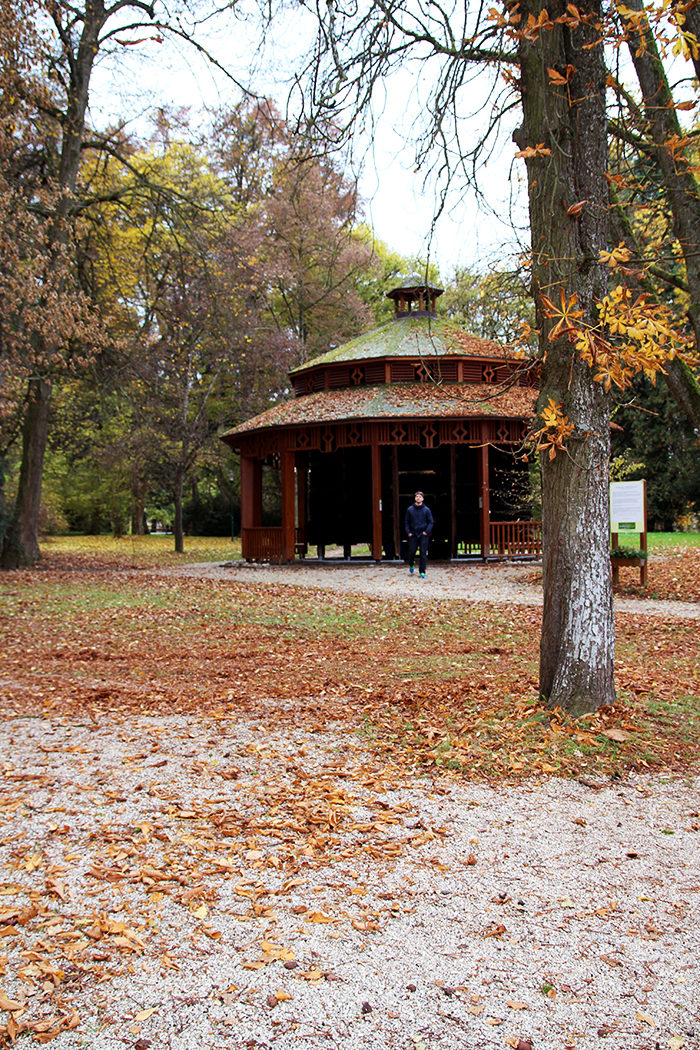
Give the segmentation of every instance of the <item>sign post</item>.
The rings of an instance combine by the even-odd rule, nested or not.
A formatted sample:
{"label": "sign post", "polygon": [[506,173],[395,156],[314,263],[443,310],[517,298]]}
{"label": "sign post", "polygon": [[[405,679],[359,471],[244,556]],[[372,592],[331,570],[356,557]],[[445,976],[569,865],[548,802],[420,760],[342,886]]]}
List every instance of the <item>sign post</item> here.
{"label": "sign post", "polygon": [[[648,578],[646,506],[646,480],[627,482],[612,482],[610,487],[611,542],[613,549],[619,545],[619,533],[640,533],[639,549],[644,553],[640,560],[640,583],[646,586]],[[613,582],[619,582],[619,567],[613,566]]]}

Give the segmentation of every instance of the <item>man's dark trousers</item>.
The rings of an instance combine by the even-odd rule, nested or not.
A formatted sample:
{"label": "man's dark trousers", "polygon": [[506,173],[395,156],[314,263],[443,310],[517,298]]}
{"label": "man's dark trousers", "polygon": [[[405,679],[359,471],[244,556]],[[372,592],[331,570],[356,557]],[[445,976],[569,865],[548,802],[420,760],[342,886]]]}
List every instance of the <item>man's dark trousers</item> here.
{"label": "man's dark trousers", "polygon": [[409,566],[414,565],[415,555],[420,545],[419,566],[419,572],[424,575],[426,570],[429,536],[424,534],[418,535],[414,533],[407,538],[407,558]]}

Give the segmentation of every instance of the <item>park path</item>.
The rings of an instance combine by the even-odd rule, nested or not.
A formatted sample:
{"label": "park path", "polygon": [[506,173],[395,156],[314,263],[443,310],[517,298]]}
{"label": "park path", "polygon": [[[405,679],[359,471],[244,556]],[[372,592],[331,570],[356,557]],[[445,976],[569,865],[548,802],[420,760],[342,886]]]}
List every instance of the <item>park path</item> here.
{"label": "park path", "polygon": [[[189,564],[165,571],[190,576],[325,589],[347,593],[357,593],[418,600],[457,599],[468,601],[542,606],[541,567],[535,563],[499,563],[431,564],[425,581],[417,575],[410,576],[405,566],[388,563],[322,565],[259,565],[242,562],[216,563]],[[615,597],[615,610],[619,612],[685,619],[700,619],[700,604],[691,602]]]}

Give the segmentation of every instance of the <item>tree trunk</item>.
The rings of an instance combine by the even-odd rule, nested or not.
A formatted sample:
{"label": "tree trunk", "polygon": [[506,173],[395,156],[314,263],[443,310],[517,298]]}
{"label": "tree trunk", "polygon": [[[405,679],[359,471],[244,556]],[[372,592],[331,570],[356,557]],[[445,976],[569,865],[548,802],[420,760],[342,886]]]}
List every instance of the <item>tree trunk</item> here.
{"label": "tree trunk", "polygon": [[145,503],[147,488],[147,482],[141,478],[137,478],[132,475],[131,494],[131,522],[132,534],[142,536],[146,534],[147,528],[145,521]]}
{"label": "tree trunk", "polygon": [[176,471],[174,498],[175,511],[174,532],[175,552],[180,553],[184,552],[183,502],[184,482],[184,470],[179,466]]}
{"label": "tree trunk", "polygon": [[[625,0],[624,5],[618,4],[619,13],[627,32],[630,53],[642,94],[646,126],[643,130],[653,145],[653,157],[664,186],[671,213],[673,230],[683,255],[690,301],[688,315],[695,337],[696,347],[700,347],[700,258],[696,249],[700,241],[700,213],[699,186],[687,157],[669,148],[669,143],[683,140],[684,136],[655,37],[647,19],[641,0]],[[672,394],[695,427],[700,427],[700,386],[690,369],[677,362],[669,362],[667,381]],[[700,29],[700,14],[689,5],[684,15],[688,29]],[[632,19],[626,14],[632,11]]]}
{"label": "tree trunk", "polygon": [[[106,16],[103,3],[99,0],[86,6],[79,43],[70,63],[70,81],[65,115],[62,124],[61,151],[59,161],[58,184],[62,192],[50,228],[51,253],[59,266],[69,243],[67,222],[72,208],[80,160],[91,74],[98,48],[98,35]],[[38,541],[38,518],[40,506],[43,464],[47,440],[51,381],[47,378],[33,377],[29,383],[29,393],[23,425],[23,442],[22,463],[17,500],[13,518],[2,548],[2,568],[11,568],[34,563],[40,556]],[[44,344],[40,348],[39,359],[46,362],[61,354],[58,347]]]}
{"label": "tree trunk", "polygon": [[[566,337],[550,342],[548,336],[558,318],[545,318],[542,309],[542,293],[558,304],[562,292],[567,302],[574,294],[585,321],[596,321],[595,301],[605,295],[607,271],[597,259],[608,243],[607,138],[605,104],[605,73],[601,45],[584,48],[599,38],[594,26],[601,16],[598,0],[577,5],[582,17],[590,16],[591,26],[570,18],[570,24],[551,24],[536,34],[523,34],[520,44],[523,125],[516,137],[521,148],[543,146],[539,154],[527,157],[529,203],[533,258],[533,291],[537,305],[543,366],[539,411],[552,399],[575,427],[566,448],[542,459],[544,609],[540,656],[540,691],[550,707],[561,707],[575,717],[614,701],[614,625],[609,547],[609,489],[610,399]],[[537,21],[544,7],[539,0],[530,0],[524,5],[522,25],[530,14]],[[548,6],[550,19],[568,14],[564,3]],[[565,87],[554,84],[549,69],[568,79]],[[583,201],[583,207],[569,215],[567,210]]]}
{"label": "tree trunk", "polygon": [[13,569],[36,562],[40,556],[38,537],[38,525],[44,457],[47,443],[51,387],[48,380],[37,377],[30,379],[23,425],[23,449],[18,491],[14,514],[2,547],[2,569]]}
{"label": "tree trunk", "polygon": [[[663,375],[670,393],[693,427],[700,430],[700,384],[689,366],[679,358],[665,361]],[[616,244],[623,241],[635,256],[640,257],[641,253],[633,226],[622,202],[616,197],[611,215],[611,243]],[[659,296],[655,286],[647,274],[640,272],[636,277],[636,283],[640,291],[644,291],[649,297],[658,301]],[[692,258],[689,263],[693,265]]]}
{"label": "tree trunk", "polygon": [[696,430],[700,432],[700,384],[688,365],[677,357],[664,364],[665,373],[664,378],[669,389],[676,402]]}

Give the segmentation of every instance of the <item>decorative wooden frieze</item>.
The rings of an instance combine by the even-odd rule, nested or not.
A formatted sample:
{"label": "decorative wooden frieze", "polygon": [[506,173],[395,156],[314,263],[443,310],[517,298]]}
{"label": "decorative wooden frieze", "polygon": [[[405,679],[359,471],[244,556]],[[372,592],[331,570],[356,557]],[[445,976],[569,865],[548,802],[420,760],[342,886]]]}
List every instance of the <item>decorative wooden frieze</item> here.
{"label": "decorative wooden frieze", "polygon": [[438,429],[432,421],[427,423],[421,424],[419,434],[419,443],[422,448],[431,449],[438,447],[439,443],[439,436]]}
{"label": "decorative wooden frieze", "polygon": [[336,430],[336,426],[327,426],[322,429],[320,440],[320,447],[322,452],[330,453],[335,451],[337,446]]}
{"label": "decorative wooden frieze", "polygon": [[426,362],[419,362],[414,365],[414,380],[420,383],[432,382],[434,376],[434,368],[432,363]]}

